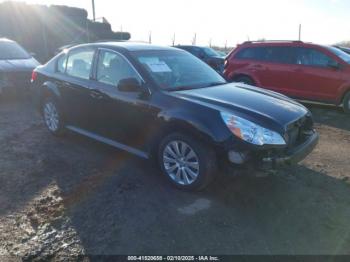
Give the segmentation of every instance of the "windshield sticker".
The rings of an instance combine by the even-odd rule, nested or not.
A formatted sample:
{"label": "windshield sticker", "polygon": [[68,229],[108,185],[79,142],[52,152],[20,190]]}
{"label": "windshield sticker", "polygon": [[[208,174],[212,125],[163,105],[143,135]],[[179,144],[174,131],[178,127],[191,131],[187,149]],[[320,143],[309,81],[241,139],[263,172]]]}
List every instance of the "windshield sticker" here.
{"label": "windshield sticker", "polygon": [[157,57],[140,57],[139,60],[141,63],[146,64],[152,62],[159,62],[159,58]]}
{"label": "windshield sticker", "polygon": [[159,73],[172,72],[172,71],[166,63],[162,61],[154,62],[147,61],[146,63],[151,70],[152,72]]}

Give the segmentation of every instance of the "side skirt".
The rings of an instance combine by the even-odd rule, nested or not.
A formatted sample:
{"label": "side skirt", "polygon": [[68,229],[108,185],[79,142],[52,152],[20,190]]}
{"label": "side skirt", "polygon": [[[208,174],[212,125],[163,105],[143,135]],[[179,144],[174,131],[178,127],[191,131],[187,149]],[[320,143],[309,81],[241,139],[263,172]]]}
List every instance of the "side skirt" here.
{"label": "side skirt", "polygon": [[149,155],[147,153],[129,146],[123,144],[107,138],[101,136],[96,134],[77,127],[69,125],[70,126],[66,126],[66,128],[72,131],[90,138],[106,144],[125,151],[145,159],[149,159]]}

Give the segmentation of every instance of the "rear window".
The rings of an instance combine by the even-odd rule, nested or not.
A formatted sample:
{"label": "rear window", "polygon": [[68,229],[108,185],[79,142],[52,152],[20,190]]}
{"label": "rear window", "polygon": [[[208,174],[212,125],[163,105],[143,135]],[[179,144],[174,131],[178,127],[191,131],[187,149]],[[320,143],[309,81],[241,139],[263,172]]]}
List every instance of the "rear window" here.
{"label": "rear window", "polygon": [[30,55],[19,45],[15,42],[11,42],[5,41],[4,42],[0,42],[0,59],[3,60],[9,60],[22,59],[26,59],[30,58]]}
{"label": "rear window", "polygon": [[236,59],[245,59],[260,60],[262,48],[260,47],[248,47],[250,48],[246,48],[238,52],[235,56]]}
{"label": "rear window", "polygon": [[283,47],[268,46],[264,47],[252,47],[246,48],[238,52],[235,57],[237,59],[243,59],[263,61],[276,63],[291,64],[295,63],[295,48],[291,47]]}

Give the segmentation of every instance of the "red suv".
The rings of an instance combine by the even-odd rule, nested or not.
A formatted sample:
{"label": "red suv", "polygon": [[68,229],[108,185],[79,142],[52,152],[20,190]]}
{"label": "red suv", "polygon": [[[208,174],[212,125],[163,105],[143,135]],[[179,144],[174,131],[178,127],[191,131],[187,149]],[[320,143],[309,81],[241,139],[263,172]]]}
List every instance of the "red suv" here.
{"label": "red suv", "polygon": [[298,41],[275,41],[253,42],[248,41],[240,45],[226,57],[224,75],[229,81],[240,82],[258,86],[282,93],[288,96],[302,100],[314,101],[342,106],[347,113],[350,113],[350,55],[334,47],[328,46],[324,46]]}

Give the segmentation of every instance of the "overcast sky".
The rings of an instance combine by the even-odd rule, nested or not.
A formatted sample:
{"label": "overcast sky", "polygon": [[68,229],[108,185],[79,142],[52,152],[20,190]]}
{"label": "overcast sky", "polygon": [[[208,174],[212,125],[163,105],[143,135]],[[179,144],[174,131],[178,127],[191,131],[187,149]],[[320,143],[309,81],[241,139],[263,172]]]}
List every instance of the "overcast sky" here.
{"label": "overcast sky", "polygon": [[[325,44],[331,44],[345,40],[350,40],[350,0],[344,0],[218,0],[178,0],[174,1],[166,0],[95,0],[97,17],[106,17],[116,32],[122,27],[124,31],[130,32],[133,40],[139,40],[148,41],[149,32],[152,31],[152,43],[170,45],[174,33],[176,33],[176,44],[190,44],[195,33],[197,33],[197,45],[208,45],[211,38],[213,45],[224,46],[226,41],[230,47],[248,39],[253,40],[262,38],[269,39],[285,39],[292,40],[298,38],[298,26],[302,23],[302,40]],[[27,3],[52,4],[67,5],[84,8],[88,11],[90,19],[92,15],[91,0],[26,0]]]}

